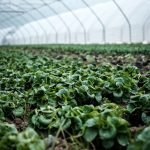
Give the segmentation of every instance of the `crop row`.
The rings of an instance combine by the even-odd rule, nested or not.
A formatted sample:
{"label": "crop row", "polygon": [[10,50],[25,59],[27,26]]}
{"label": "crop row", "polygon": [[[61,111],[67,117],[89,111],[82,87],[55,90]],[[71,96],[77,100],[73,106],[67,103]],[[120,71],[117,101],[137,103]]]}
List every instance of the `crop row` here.
{"label": "crop row", "polygon": [[[50,146],[54,147],[58,138],[63,139],[72,144],[76,141],[82,143],[82,147],[91,149],[93,145],[97,149],[109,149],[113,148],[118,149],[128,148],[128,150],[137,150],[137,144],[139,148],[148,150],[150,136],[150,131],[149,127],[150,121],[150,72],[148,71],[141,73],[139,69],[132,65],[116,65],[116,66],[106,63],[107,64],[86,63],[80,59],[67,58],[57,59],[44,56],[38,56],[26,53],[27,52],[11,51],[0,51],[0,129],[0,149],[14,149],[30,149],[43,150]],[[49,143],[46,139],[50,136],[55,137],[51,145]],[[35,143],[41,143],[40,147]],[[15,124],[16,126],[11,125],[7,123]],[[9,141],[7,145],[5,141]],[[134,133],[132,129],[135,129]]]}

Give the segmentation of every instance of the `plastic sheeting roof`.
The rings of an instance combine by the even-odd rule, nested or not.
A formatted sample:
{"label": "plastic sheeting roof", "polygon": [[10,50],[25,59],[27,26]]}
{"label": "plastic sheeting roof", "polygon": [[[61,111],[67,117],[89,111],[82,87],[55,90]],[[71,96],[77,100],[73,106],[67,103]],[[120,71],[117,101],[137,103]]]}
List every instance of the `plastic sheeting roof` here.
{"label": "plastic sheeting roof", "polygon": [[[69,5],[70,9],[73,10],[80,8],[86,7],[84,3],[80,0],[1,0],[0,3],[0,28],[9,27],[7,26],[12,26],[14,23],[10,22],[12,21],[16,23],[14,24],[17,25],[21,25],[28,22],[40,19],[44,17],[48,17],[52,15],[54,15],[56,14],[52,11],[51,10],[49,6],[51,6],[57,13],[61,13],[67,11],[69,11],[58,1],[62,1],[68,5]],[[98,3],[99,2],[106,2],[110,0],[88,0],[89,5],[93,5]],[[27,16],[30,15],[30,17]],[[20,21],[17,20],[19,19]],[[25,18],[27,19],[24,19]]]}
{"label": "plastic sheeting roof", "polygon": [[133,42],[137,42],[150,41],[150,24],[150,0],[84,0],[0,0],[0,34],[1,32],[0,40],[2,44],[8,43],[17,44],[52,43],[114,43]]}

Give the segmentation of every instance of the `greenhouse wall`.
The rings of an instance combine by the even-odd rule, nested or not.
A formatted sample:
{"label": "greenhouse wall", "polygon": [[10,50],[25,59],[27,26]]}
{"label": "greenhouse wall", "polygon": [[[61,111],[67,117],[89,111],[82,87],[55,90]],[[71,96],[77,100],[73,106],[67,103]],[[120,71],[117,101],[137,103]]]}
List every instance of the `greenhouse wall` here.
{"label": "greenhouse wall", "polygon": [[[7,19],[1,19],[3,25],[0,26],[0,44],[3,45],[12,44],[10,45],[23,44],[92,44],[97,43],[101,44],[106,43],[149,43],[150,41],[150,1],[146,0],[133,0],[132,2],[129,0],[76,0],[69,1],[67,0],[56,0],[50,3],[46,0],[37,0],[41,5],[38,7],[32,6],[29,0],[26,0],[27,6],[31,5],[30,11],[26,11],[22,14],[17,15],[13,18]],[[19,8],[19,0],[18,1],[18,5],[16,4]]]}

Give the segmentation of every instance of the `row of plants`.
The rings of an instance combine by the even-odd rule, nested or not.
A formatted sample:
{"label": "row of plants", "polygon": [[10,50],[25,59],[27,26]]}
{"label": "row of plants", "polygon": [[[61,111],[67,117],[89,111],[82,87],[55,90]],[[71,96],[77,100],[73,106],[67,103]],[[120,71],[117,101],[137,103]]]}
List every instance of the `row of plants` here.
{"label": "row of plants", "polygon": [[[4,49],[0,51],[0,126],[1,130],[0,137],[0,149],[25,149],[30,150],[35,149],[40,150],[49,149],[56,149],[61,145],[57,144],[57,139],[65,140],[65,149],[79,149],[127,149],[131,150],[142,149],[148,150],[150,134],[145,134],[150,132],[150,72],[148,71],[141,72],[136,66],[130,65],[113,65],[108,62],[106,63],[96,63],[90,58],[86,62],[79,58],[66,57],[58,58],[53,58],[47,50],[48,56],[45,55],[47,51],[45,51],[44,56],[40,55],[36,55],[27,51],[13,51]],[[50,143],[49,139],[52,135],[53,139]],[[11,141],[7,143],[7,145],[5,141]],[[12,125],[14,123],[16,127]]]}
{"label": "row of plants", "polygon": [[[86,125],[85,133],[84,133],[83,137],[89,142],[94,139],[94,138],[99,136],[98,140],[101,141],[102,145],[105,149],[109,149],[114,145],[115,137],[117,137],[117,141],[120,145],[124,146],[128,144],[127,149],[128,150],[148,150],[150,145],[150,126],[147,127],[142,130],[137,131],[137,132],[132,141],[128,141],[128,136],[131,136],[130,135],[126,126],[127,122],[123,120],[116,117],[112,117],[111,120],[109,117],[107,120],[107,126],[102,128],[98,131],[96,131],[97,129],[96,127],[94,128],[90,126],[93,126],[93,120],[87,120]],[[53,145],[54,141],[55,143],[55,138],[49,135],[49,137],[47,138],[41,138],[33,128],[26,128],[26,130],[19,132],[13,124],[4,123],[0,123],[0,148],[4,150],[10,150],[8,149],[15,150],[43,150],[48,149],[49,146]],[[115,127],[119,127],[119,130],[118,128],[116,129]],[[82,136],[82,134],[79,135]],[[130,144],[128,143],[131,142]]]}
{"label": "row of plants", "polygon": [[31,49],[29,50],[36,49],[42,49],[46,50],[46,49],[54,51],[58,51],[59,52],[61,51],[66,52],[64,51],[71,52],[85,52],[96,53],[94,52],[103,53],[111,53],[109,54],[116,53],[129,53],[136,54],[134,53],[141,54],[149,54],[150,52],[150,44],[145,44],[139,43],[137,44],[100,44],[85,44],[87,45],[81,44],[45,44],[39,45],[41,44],[35,45],[18,45],[8,46],[10,45],[5,46],[1,46],[1,48],[6,49],[25,49]]}

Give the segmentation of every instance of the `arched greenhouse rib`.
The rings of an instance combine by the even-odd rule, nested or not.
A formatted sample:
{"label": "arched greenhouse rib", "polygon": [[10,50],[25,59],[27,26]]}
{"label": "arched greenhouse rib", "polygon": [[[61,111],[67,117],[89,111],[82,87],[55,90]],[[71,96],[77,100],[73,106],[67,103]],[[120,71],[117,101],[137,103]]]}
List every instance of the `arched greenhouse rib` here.
{"label": "arched greenhouse rib", "polygon": [[150,10],[150,0],[47,0],[0,0],[0,150],[150,150]]}
{"label": "arched greenhouse rib", "polygon": [[0,38],[0,44],[5,45],[40,44],[88,44],[123,43],[140,43],[142,42],[147,43],[150,41],[149,20],[149,14],[150,2],[146,0],[138,0],[131,3],[129,0],[104,0],[86,0],[88,1],[80,0],[31,0],[33,1],[25,0],[26,1],[18,0],[2,0],[0,3],[0,23],[1,21],[0,28],[1,35]]}

